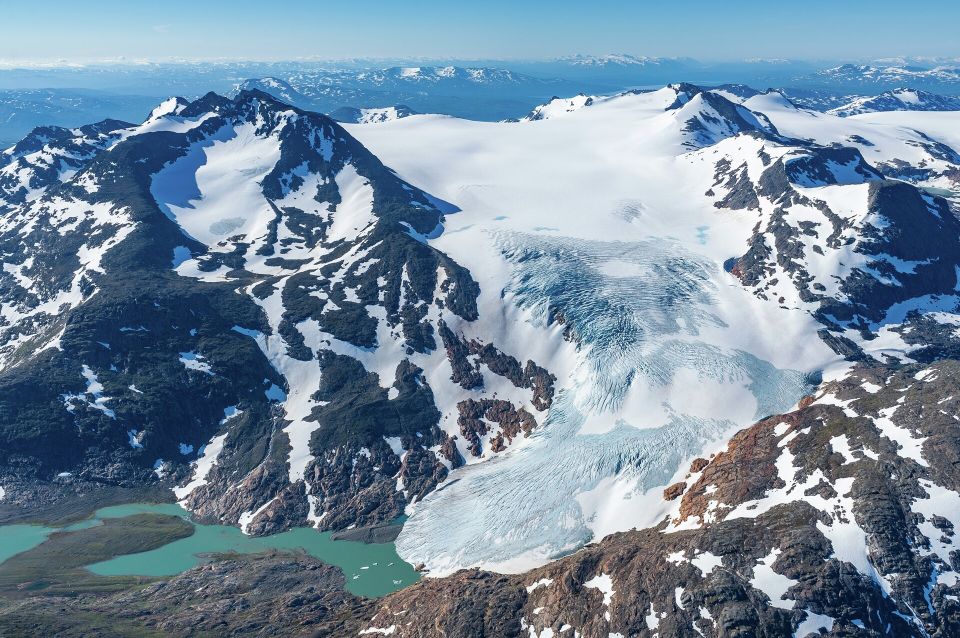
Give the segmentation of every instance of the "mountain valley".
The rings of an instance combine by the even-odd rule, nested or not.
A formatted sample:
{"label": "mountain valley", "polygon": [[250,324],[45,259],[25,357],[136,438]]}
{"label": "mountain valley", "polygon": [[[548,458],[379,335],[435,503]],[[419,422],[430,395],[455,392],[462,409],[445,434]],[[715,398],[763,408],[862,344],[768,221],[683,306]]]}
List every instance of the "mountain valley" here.
{"label": "mountain valley", "polygon": [[[117,635],[674,636],[950,636],[960,632],[960,558],[952,543],[960,515],[958,371],[960,336],[960,112],[954,99],[907,88],[814,109],[784,91],[677,83],[658,88],[548,99],[550,81],[524,76],[406,68],[363,80],[386,101],[335,111],[304,82],[245,82],[234,94],[165,99],[140,124],[111,119],[76,127],[40,126],[0,155],[0,524],[44,522],[62,530],[0,565],[0,633],[78,635],[112,626]],[[37,578],[3,576],[71,543],[71,534],[108,535],[138,524],[160,545],[190,530],[155,513],[89,530],[61,528],[108,504],[177,503],[202,524],[231,526],[250,539],[317,530],[347,541],[390,543],[424,578],[378,599],[344,591],[344,573],[304,553],[222,554],[170,577],[83,581],[87,589],[71,596]],[[483,121],[422,112],[405,87],[416,81],[519,85],[545,103],[515,120]]]}

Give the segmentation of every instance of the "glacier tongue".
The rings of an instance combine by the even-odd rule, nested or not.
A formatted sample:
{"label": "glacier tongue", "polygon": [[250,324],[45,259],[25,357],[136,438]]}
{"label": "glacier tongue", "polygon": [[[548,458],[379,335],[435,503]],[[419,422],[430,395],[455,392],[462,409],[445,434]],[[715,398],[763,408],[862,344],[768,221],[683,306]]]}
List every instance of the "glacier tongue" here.
{"label": "glacier tongue", "polygon": [[[563,554],[615,529],[656,523],[665,513],[658,489],[668,484],[690,459],[743,423],[790,408],[812,385],[803,372],[781,369],[716,337],[729,330],[717,298],[723,273],[714,263],[669,240],[654,239],[634,242],[603,242],[504,231],[492,237],[513,272],[505,291],[541,327],[559,319],[577,344],[579,361],[567,387],[558,395],[545,425],[523,446],[489,462],[465,468],[451,482],[417,503],[396,544],[401,555],[412,564],[423,563],[436,575],[473,565],[507,572],[526,569]],[[653,490],[661,507],[651,507],[643,493]],[[611,510],[616,510],[616,527],[607,526]]]}
{"label": "glacier tongue", "polygon": [[[637,497],[647,488],[667,483],[683,460],[697,453],[708,440],[715,439],[734,425],[728,421],[678,417],[660,428],[638,429],[621,423],[604,434],[579,434],[587,418],[573,405],[569,394],[561,394],[554,403],[549,420],[528,444],[500,458],[463,468],[458,478],[424,498],[407,521],[397,541],[397,550],[407,562],[426,565],[433,575],[444,575],[465,567],[477,566],[507,572],[521,571],[578,548],[596,536],[577,496],[596,489],[605,479],[620,476],[635,482]],[[604,507],[617,505],[600,503],[592,513],[595,517]]]}

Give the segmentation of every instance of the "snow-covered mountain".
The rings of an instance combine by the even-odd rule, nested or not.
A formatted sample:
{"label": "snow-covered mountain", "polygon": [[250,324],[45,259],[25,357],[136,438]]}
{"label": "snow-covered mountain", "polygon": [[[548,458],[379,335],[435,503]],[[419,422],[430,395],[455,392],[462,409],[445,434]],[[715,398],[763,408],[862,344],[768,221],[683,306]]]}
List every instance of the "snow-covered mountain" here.
{"label": "snow-covered mountain", "polygon": [[885,92],[875,96],[868,96],[858,97],[841,106],[828,110],[831,114],[845,116],[876,112],[893,111],[960,111],[960,98],[940,95],[924,91],[904,88]]}
{"label": "snow-covered mountain", "polygon": [[[198,512],[260,533],[306,523],[331,528],[389,520],[442,481],[451,469],[498,454],[541,424],[553,397],[553,377],[533,361],[513,358],[480,329],[466,338],[460,325],[477,321],[476,284],[468,272],[427,243],[443,230],[442,219],[457,209],[403,182],[329,118],[297,110],[252,90],[231,100],[212,94],[192,102],[169,100],[140,125],[69,131],[87,145],[51,180],[35,156],[56,155],[65,144],[40,131],[6,156],[18,176],[33,171],[44,179],[23,178],[4,196],[12,202],[3,225],[5,298],[2,354],[11,420],[3,426],[5,463],[19,452],[31,454],[27,482],[66,470],[85,480],[146,481],[174,479],[178,498]],[[34,429],[21,416],[31,410],[44,425]],[[12,391],[21,382],[37,386],[28,395]]]}
{"label": "snow-covered mountain", "polygon": [[[693,359],[701,375],[707,360],[689,353],[664,365],[655,348],[630,365],[628,334],[668,343],[670,331],[626,328],[622,317],[646,317],[655,307],[683,330],[698,325],[696,343],[706,336],[700,320],[656,297],[655,305],[636,304],[635,283],[645,270],[632,257],[630,224],[643,236],[678,238],[687,255],[658,268],[656,255],[648,258],[661,290],[673,290],[662,277],[712,249],[742,255],[725,261],[728,269],[766,308],[784,313],[775,318],[740,319],[759,340],[766,326],[778,326],[777,347],[813,344],[788,317],[815,316],[819,341],[841,356],[875,365],[881,361],[927,361],[952,351],[933,334],[953,335],[956,310],[957,221],[948,204],[907,183],[885,180],[877,165],[920,184],[950,184],[957,165],[948,128],[918,116],[914,129],[855,123],[799,109],[778,93],[739,92],[738,101],[679,84],[659,92],[616,97],[548,120],[518,124],[499,141],[487,130],[451,121],[409,122],[410,132],[375,130],[356,134],[402,173],[435,176],[426,187],[448,198],[472,183],[456,222],[436,243],[474,270],[492,256],[467,257],[486,237],[515,263],[508,295],[556,314],[585,350],[598,357],[579,391],[561,386],[557,406],[570,399],[579,414],[603,412],[595,406],[615,405],[620,425],[638,423],[627,401],[595,396],[598,387],[622,390],[625,371],[634,389],[645,375],[678,377],[674,366]],[[397,542],[406,555],[444,565],[437,557],[492,557],[495,569],[510,569],[492,538],[508,538],[524,552],[512,567],[533,565],[548,538],[557,555],[578,544],[576,516],[586,514],[594,538],[626,525],[654,525],[665,517],[679,521],[673,536],[653,531],[609,538],[595,551],[579,552],[561,567],[539,569],[512,581],[439,581],[410,592],[372,618],[369,627],[386,629],[394,612],[424,618],[422,607],[466,597],[492,608],[516,599],[524,609],[499,621],[534,632],[571,627],[586,635],[631,634],[659,625],[669,633],[693,625],[705,633],[784,622],[800,635],[819,627],[874,626],[865,616],[888,617],[904,636],[923,632],[896,614],[928,627],[950,626],[954,613],[946,597],[957,582],[946,551],[914,548],[897,568],[893,560],[907,548],[895,539],[916,534],[938,539],[940,528],[912,531],[911,525],[942,492],[955,499],[957,482],[939,483],[926,473],[915,501],[906,485],[890,488],[904,496],[883,502],[862,491],[875,480],[889,481],[889,468],[934,463],[934,449],[873,465],[871,436],[905,450],[927,435],[944,442],[956,428],[948,417],[924,432],[896,403],[906,387],[913,402],[925,396],[915,367],[895,378],[879,369],[851,377],[826,365],[824,376],[845,378],[840,388],[825,386],[814,394],[826,406],[764,420],[728,445],[727,457],[705,455],[667,479],[675,446],[710,431],[709,419],[724,414],[715,402],[707,411],[667,400],[675,419],[708,418],[676,437],[668,428],[640,430],[672,446],[630,440],[631,428],[606,430],[610,447],[589,438],[590,425],[566,426],[570,414],[553,416],[532,444],[494,465],[482,466],[420,503]],[[793,541],[771,545],[758,530],[808,507],[822,517],[815,533],[798,520],[789,528],[794,539],[809,534],[830,549],[814,558]],[[618,310],[616,336],[603,332],[584,300],[599,297]],[[762,594],[751,615],[718,589],[733,582]],[[663,510],[655,506],[660,493],[646,486],[663,481],[667,499],[699,482],[692,495]],[[518,187],[547,171],[551,187],[517,203]],[[858,463],[855,477],[828,468],[845,441],[855,450],[839,462]],[[686,289],[723,326],[738,323],[692,289]],[[550,501],[543,508],[524,496],[530,485],[549,484]],[[453,504],[468,501],[483,512],[481,530]],[[761,448],[770,456],[753,477],[737,478],[739,467],[754,467]],[[629,467],[633,459],[645,459],[632,469],[593,483],[605,466]],[[402,142],[420,138],[433,154],[404,154]],[[837,568],[859,574],[848,586],[825,574]],[[931,577],[936,580],[933,611],[921,606]],[[747,351],[764,361],[778,360],[755,341]],[[503,171],[495,178],[477,156],[495,158]],[[460,159],[447,139],[468,145],[475,153]],[[523,484],[504,499],[494,485]],[[703,217],[690,211],[698,197],[707,197]],[[879,523],[887,512],[901,511],[901,523]],[[616,343],[617,358],[603,358],[603,343]],[[949,379],[943,389],[928,391],[937,400],[949,399]],[[702,376],[695,383],[701,400],[710,384]],[[790,392],[785,375],[773,393]],[[929,172],[909,173],[905,165],[929,167]],[[956,504],[945,507],[951,520],[960,514]],[[538,225],[534,237],[516,227]],[[773,395],[754,394],[755,406]],[[737,497],[711,497],[719,489]],[[638,254],[658,254],[647,244]],[[809,496],[823,488],[822,502]],[[576,494],[573,506],[561,495]],[[569,473],[549,469],[567,464]]]}
{"label": "snow-covered mountain", "polygon": [[344,107],[333,112],[329,115],[338,122],[365,124],[379,123],[397,120],[417,114],[413,109],[404,105],[395,105],[395,106],[376,108],[366,108]]}
{"label": "snow-covered mountain", "polygon": [[592,106],[596,100],[601,99],[596,96],[588,96],[582,93],[570,98],[553,97],[550,101],[537,106],[519,121],[536,121],[561,116],[565,114],[574,112],[585,107]]}
{"label": "snow-covered mountain", "polygon": [[[951,533],[960,520],[956,402],[960,254],[958,122],[956,112],[895,112],[841,117],[800,108],[781,93],[729,86],[710,90],[682,82],[651,91],[553,101],[524,121],[490,123],[434,115],[400,118],[387,125],[347,124],[291,106],[259,90],[164,102],[140,125],[111,122],[79,129],[38,130],[0,158],[0,252],[0,483],[6,504],[64,497],[100,485],[164,487],[195,514],[261,535],[301,525],[338,531],[407,517],[396,543],[400,556],[437,577],[376,604],[355,601],[339,618],[363,618],[349,633],[427,635],[441,627],[453,635],[639,635],[643,632],[788,635],[819,630],[925,636],[960,623],[960,582]],[[456,573],[467,566],[510,574]]]}
{"label": "snow-covered mountain", "polygon": [[[631,95],[638,95],[646,92],[641,90],[632,90],[610,95],[588,95],[581,93],[569,98],[554,97],[549,101],[535,107],[523,118],[519,120],[525,122],[556,118],[589,107],[625,98]],[[678,91],[678,103],[688,99],[688,95],[702,94],[700,98],[710,104],[715,104],[722,110],[732,109],[734,121],[737,117],[738,106],[726,104],[730,102],[736,104],[742,103],[746,99],[761,93],[743,85],[723,85],[706,90],[687,84],[669,85]]]}
{"label": "snow-covered mountain", "polygon": [[120,121],[106,120],[98,123],[71,129],[59,127],[43,127],[35,129],[18,143],[0,153],[0,211],[5,212],[41,196],[46,189],[68,179],[86,164],[91,157],[118,139],[119,131],[132,125]]}
{"label": "snow-covered mountain", "polygon": [[[453,227],[435,242],[473,272],[488,271],[498,257],[512,263],[500,280],[480,280],[481,291],[508,291],[524,308],[550,308],[586,353],[586,370],[576,373],[580,390],[563,392],[561,365],[546,360],[545,367],[557,371],[561,398],[571,400],[588,422],[629,423],[664,428],[661,441],[675,441],[671,426],[709,437],[724,430],[723,421],[752,418],[679,405],[663,395],[681,371],[667,345],[655,364],[643,343],[669,341],[674,330],[705,332],[703,321],[730,326],[745,320],[717,315],[718,309],[752,302],[718,302],[716,296],[732,290],[722,282],[686,292],[703,303],[703,315],[686,316],[687,307],[653,306],[667,315],[649,326],[650,306],[637,303],[629,285],[670,262],[726,264],[758,302],[756,313],[773,312],[779,316],[747,320],[750,326],[795,325],[798,335],[777,340],[776,348],[709,340],[698,356],[689,351],[682,357],[703,371],[708,351],[720,356],[708,368],[757,375],[731,352],[742,351],[773,367],[774,388],[752,395],[751,406],[804,393],[805,376],[824,364],[800,365],[805,356],[831,358],[800,333],[822,334],[821,346],[841,352],[852,341],[851,354],[869,351],[871,343],[859,334],[861,324],[881,326],[889,306],[929,294],[952,294],[957,247],[945,245],[942,257],[928,259],[944,269],[939,275],[911,277],[914,262],[924,261],[874,234],[871,209],[888,205],[891,237],[928,218],[932,225],[953,223],[940,202],[928,213],[920,190],[886,182],[855,144],[839,150],[831,139],[808,141],[814,130],[836,133],[844,120],[797,109],[778,93],[759,94],[740,103],[688,85],[675,85],[657,92],[624,95],[551,119],[513,124],[498,139],[488,128],[452,120],[410,120],[408,126],[352,131],[402,174],[422,175],[428,190],[462,207]],[[521,450],[489,469],[479,469],[420,504],[399,538],[399,546],[412,557],[436,568],[455,551],[466,564],[499,564],[513,551],[558,553],[585,537],[577,525],[550,523],[551,539],[535,524],[519,536],[511,513],[541,508],[516,494],[506,507],[493,487],[505,473],[526,486],[558,460],[545,450],[583,460],[562,483],[551,482],[554,497],[544,509],[568,521],[580,512],[600,536],[609,520],[626,521],[624,505],[611,495],[645,493],[656,482],[668,483],[672,464],[639,467],[604,482],[595,474],[584,484],[581,468],[622,467],[624,458],[665,458],[665,451],[645,438],[630,443],[631,428],[618,432],[615,461],[603,455],[614,452],[597,443],[587,455],[576,432],[594,431],[555,416],[539,438],[546,461],[530,460],[539,453]],[[864,132],[862,146],[914,161],[935,160],[920,147],[922,136],[914,132],[896,146],[878,126],[879,136]],[[576,281],[583,281],[617,311],[616,333],[605,333],[582,303]],[[451,503],[484,500],[484,527],[494,536],[509,534],[519,546],[490,546]],[[650,252],[644,241],[650,237],[682,238],[639,262],[612,255]],[[550,189],[517,198],[544,170],[551,176]],[[786,342],[812,348],[780,360],[776,351]],[[660,423],[642,404],[671,405]],[[430,156],[408,152],[410,138],[432,149]],[[943,277],[946,283],[935,292],[913,286]],[[908,202],[915,221],[892,222]],[[617,343],[616,364],[607,358],[603,343]],[[852,196],[857,215],[834,192]],[[624,334],[636,335],[637,361]],[[465,143],[474,151],[460,158],[454,149]],[[495,178],[490,166],[474,158],[497,158]],[[637,328],[624,329],[624,317],[636,317]],[[815,319],[816,327],[802,328],[804,317]],[[930,233],[954,236],[946,226]],[[564,494],[591,494],[566,502]],[[850,237],[875,237],[859,245]],[[492,246],[486,254],[477,248],[485,242]],[[709,269],[696,276],[712,281]],[[549,314],[538,321],[552,326]],[[634,400],[640,412],[630,417]],[[721,382],[717,391],[733,392]],[[741,211],[717,217],[717,211]]]}

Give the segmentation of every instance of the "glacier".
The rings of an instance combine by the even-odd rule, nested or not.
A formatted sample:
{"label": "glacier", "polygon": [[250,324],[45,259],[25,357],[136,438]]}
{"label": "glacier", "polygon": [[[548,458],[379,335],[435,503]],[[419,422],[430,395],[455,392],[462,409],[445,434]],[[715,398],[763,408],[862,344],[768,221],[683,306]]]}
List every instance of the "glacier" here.
{"label": "glacier", "polygon": [[729,329],[717,304],[718,279],[729,276],[709,260],[666,238],[629,242],[591,240],[500,231],[491,238],[511,267],[511,278],[502,293],[526,312],[530,322],[542,329],[561,318],[577,346],[578,363],[571,383],[560,392],[545,423],[523,447],[484,463],[468,466],[414,507],[397,541],[398,552],[411,564],[426,564],[435,576],[473,565],[512,573],[566,554],[609,531],[604,522],[611,508],[618,510],[616,527],[623,530],[626,520],[652,525],[664,510],[644,506],[644,492],[657,492],[709,444],[719,442],[741,423],[788,409],[818,381],[816,375],[777,367],[750,353],[702,339],[704,327]]}
{"label": "glacier", "polygon": [[845,364],[813,336],[820,327],[806,310],[758,300],[722,264],[744,250],[757,222],[756,213],[720,212],[703,193],[714,183],[717,160],[728,155],[733,166],[759,158],[753,137],[732,135],[722,144],[692,150],[682,123],[699,112],[693,102],[673,110],[679,91],[669,88],[649,93],[623,95],[559,117],[527,122],[490,124],[421,115],[377,126],[352,125],[346,128],[407,180],[460,209],[432,244],[468,268],[481,286],[479,322],[457,326],[469,338],[491,339],[507,352],[524,353],[557,375],[557,394],[548,415],[531,437],[501,454],[456,470],[443,486],[407,508],[409,517],[396,543],[402,558],[438,576],[469,566],[511,573],[536,566],[608,534],[661,521],[676,504],[663,500],[662,488],[683,478],[691,460],[720,450],[730,433],[767,415],[789,410],[820,378],[835,375]]}

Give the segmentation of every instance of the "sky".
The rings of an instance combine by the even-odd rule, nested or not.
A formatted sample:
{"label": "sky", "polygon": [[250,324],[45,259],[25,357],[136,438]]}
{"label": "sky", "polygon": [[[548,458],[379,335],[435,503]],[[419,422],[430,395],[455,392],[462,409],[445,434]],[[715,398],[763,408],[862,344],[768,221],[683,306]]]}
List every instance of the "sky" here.
{"label": "sky", "polygon": [[566,55],[622,52],[640,55],[692,57],[707,61],[755,58],[784,58],[818,60],[862,60],[891,56],[960,57],[960,2],[949,0],[910,2],[899,0],[802,0],[794,3],[771,0],[673,0],[668,2],[641,0],[401,0],[329,1],[289,0],[168,0],[145,2],[138,0],[4,0],[0,5],[0,62],[61,61],[77,63],[113,59],[162,61],[175,58],[269,60],[354,58],[539,59]]}

